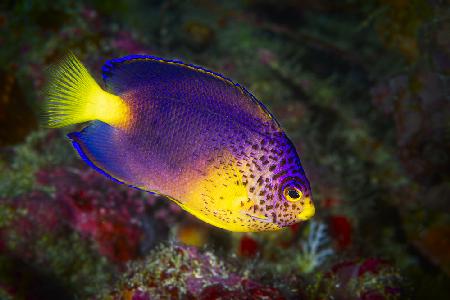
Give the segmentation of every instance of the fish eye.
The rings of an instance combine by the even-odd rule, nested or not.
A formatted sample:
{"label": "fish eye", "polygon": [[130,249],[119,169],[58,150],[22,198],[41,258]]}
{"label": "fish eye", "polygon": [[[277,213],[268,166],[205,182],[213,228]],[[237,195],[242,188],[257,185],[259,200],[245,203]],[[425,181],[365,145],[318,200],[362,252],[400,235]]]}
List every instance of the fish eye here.
{"label": "fish eye", "polygon": [[303,194],[300,189],[299,189],[295,187],[286,187],[283,194],[284,194],[285,199],[291,202],[295,202],[300,200],[303,196]]}

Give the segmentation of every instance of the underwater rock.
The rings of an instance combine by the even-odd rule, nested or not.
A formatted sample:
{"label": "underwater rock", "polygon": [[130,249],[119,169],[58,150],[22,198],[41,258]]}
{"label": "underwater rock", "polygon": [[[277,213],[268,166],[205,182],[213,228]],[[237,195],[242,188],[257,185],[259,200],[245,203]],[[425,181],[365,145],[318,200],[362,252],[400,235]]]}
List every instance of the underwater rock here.
{"label": "underwater rock", "polygon": [[312,299],[316,299],[329,298],[347,300],[362,300],[403,299],[404,296],[403,279],[393,266],[386,261],[375,258],[368,258],[360,260],[351,260],[336,264],[324,275],[313,293]]}
{"label": "underwater rock", "polygon": [[431,1],[418,1],[412,2],[400,0],[384,0],[379,1],[385,5],[383,14],[376,19],[375,28],[380,39],[386,47],[399,51],[408,62],[413,63],[419,58],[420,54],[417,37],[419,30],[429,22],[430,22],[433,16],[433,6]]}
{"label": "underwater rock", "polygon": [[[450,74],[450,40],[448,34],[450,31],[450,24],[443,19],[439,21],[437,21],[432,25],[436,27],[431,30],[426,30],[423,36],[423,40],[430,42],[426,46],[428,47],[427,51],[430,55],[432,59],[433,65],[435,71],[442,74],[447,77],[447,82],[449,81],[448,77]],[[426,36],[427,33],[431,36]]]}
{"label": "underwater rock", "polygon": [[430,186],[436,182],[442,180],[450,166],[450,140],[448,119],[450,115],[450,106],[446,98],[446,88],[439,74],[425,70],[419,69],[410,74],[397,76],[381,83],[372,90],[372,97],[375,107],[392,116],[396,126],[396,135],[401,161],[411,177],[422,184]]}
{"label": "underwater rock", "polygon": [[450,226],[442,224],[443,225],[433,225],[423,231],[420,235],[415,238],[413,242],[420,251],[422,253],[433,263],[438,267],[442,268],[447,275],[450,276]]}
{"label": "underwater rock", "polygon": [[69,299],[78,298],[85,299],[102,286],[107,284],[115,270],[114,265],[107,263],[87,240],[82,238],[73,231],[68,223],[71,217],[70,210],[61,202],[51,198],[45,192],[34,192],[12,199],[0,199],[0,289],[4,289],[15,299]]}
{"label": "underwater rock", "polygon": [[196,51],[201,51],[206,49],[214,40],[215,34],[212,28],[203,23],[196,21],[187,21],[183,27],[184,39],[187,45]]}
{"label": "underwater rock", "polygon": [[143,54],[147,54],[149,53],[145,46],[143,45],[135,39],[129,33],[124,31],[120,31],[115,35],[113,40],[111,41],[112,45],[112,46],[116,51],[118,50],[123,52],[124,53]]}
{"label": "underwater rock", "polygon": [[22,142],[29,133],[37,128],[37,122],[35,117],[27,102],[14,74],[0,70],[0,147],[15,144]]}
{"label": "underwater rock", "polygon": [[[246,287],[244,291],[231,291],[221,285],[214,285],[208,287],[203,290],[198,299],[205,300],[217,300],[226,299],[249,300],[259,300],[268,299],[281,300],[285,299],[280,293],[277,289],[269,287],[253,286]],[[243,282],[243,286],[245,286],[247,282]]]}
{"label": "underwater rock", "polygon": [[149,254],[144,261],[132,263],[128,271],[124,274],[118,286],[111,292],[110,297],[114,299],[141,299],[146,299],[147,295],[151,295],[151,299],[222,299],[269,299],[283,299],[280,291],[275,288],[266,286],[238,274],[229,271],[228,267],[217,257],[210,252],[202,252],[193,247],[177,245],[173,243],[165,246],[161,246]]}

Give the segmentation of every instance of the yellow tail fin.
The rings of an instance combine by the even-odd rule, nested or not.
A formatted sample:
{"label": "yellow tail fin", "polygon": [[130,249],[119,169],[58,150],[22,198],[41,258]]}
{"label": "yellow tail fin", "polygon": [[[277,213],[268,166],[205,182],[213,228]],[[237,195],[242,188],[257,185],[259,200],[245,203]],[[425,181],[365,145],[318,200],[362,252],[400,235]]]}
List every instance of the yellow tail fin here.
{"label": "yellow tail fin", "polygon": [[116,127],[127,127],[130,115],[130,110],[126,103],[119,97],[103,90],[92,77],[84,66],[73,54],[69,54],[54,70],[52,76],[48,89],[47,121],[49,126],[54,128],[61,127],[93,120],[99,120]]}

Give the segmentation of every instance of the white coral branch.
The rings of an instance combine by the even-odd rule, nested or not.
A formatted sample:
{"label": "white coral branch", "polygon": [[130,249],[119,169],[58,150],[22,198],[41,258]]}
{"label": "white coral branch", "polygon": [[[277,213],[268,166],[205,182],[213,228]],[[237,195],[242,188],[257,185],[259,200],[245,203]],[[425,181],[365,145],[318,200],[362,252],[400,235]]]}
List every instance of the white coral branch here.
{"label": "white coral branch", "polygon": [[329,239],[326,232],[326,226],[322,223],[311,221],[309,225],[307,239],[303,243],[301,247],[301,251],[298,256],[296,260],[299,267],[302,272],[306,273],[310,273],[325,262],[327,258],[333,254],[333,250],[329,246]]}

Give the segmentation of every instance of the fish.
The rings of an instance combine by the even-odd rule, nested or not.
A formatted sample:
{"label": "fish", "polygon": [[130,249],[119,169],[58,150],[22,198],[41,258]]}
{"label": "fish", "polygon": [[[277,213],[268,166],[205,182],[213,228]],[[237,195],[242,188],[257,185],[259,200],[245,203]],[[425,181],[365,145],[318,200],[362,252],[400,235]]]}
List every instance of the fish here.
{"label": "fish", "polygon": [[220,74],[199,66],[147,55],[130,55],[106,61],[102,68],[103,86],[99,85],[86,68],[74,54],[70,54],[53,69],[47,90],[46,121],[49,127],[56,128],[82,123],[87,123],[82,130],[69,133],[68,137],[81,158],[91,167],[115,182],[168,198],[199,219],[214,226],[230,231],[245,232],[274,231],[311,218],[315,212],[310,185],[295,147],[271,112],[245,88]]}

